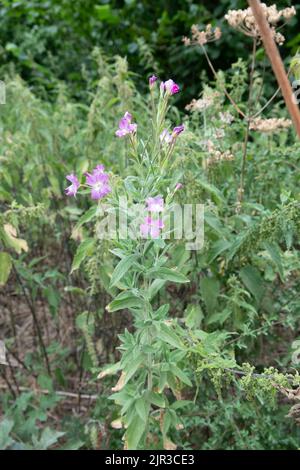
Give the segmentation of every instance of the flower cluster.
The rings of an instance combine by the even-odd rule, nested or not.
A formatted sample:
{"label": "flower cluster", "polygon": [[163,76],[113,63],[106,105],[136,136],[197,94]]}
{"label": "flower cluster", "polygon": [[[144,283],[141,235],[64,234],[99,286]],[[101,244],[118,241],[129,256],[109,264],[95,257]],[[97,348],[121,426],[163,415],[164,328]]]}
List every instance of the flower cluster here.
{"label": "flower cluster", "polygon": [[250,129],[253,130],[267,133],[271,133],[279,130],[288,128],[292,125],[292,121],[290,119],[280,118],[271,118],[267,119],[259,118],[255,118],[257,119],[253,119],[250,123]]}
{"label": "flower cluster", "polygon": [[136,133],[137,128],[137,124],[131,122],[132,120],[132,115],[128,112],[126,112],[119,122],[119,129],[115,132],[116,136],[120,138],[124,137],[129,134],[133,134]]}
{"label": "flower cluster", "polygon": [[[164,92],[168,94],[169,95],[173,95],[179,92],[180,90],[180,86],[171,79],[168,80],[160,83],[160,89],[162,93]],[[150,91],[152,91],[157,80],[158,80],[157,76],[153,75],[149,77],[149,83]]]}
{"label": "flower cluster", "polygon": [[179,92],[180,90],[180,89],[179,85],[175,83],[172,79],[170,79],[164,82],[161,82],[160,87],[161,91],[166,93],[169,95],[173,95]]}
{"label": "flower cluster", "polygon": [[[248,36],[261,40],[260,32],[255,18],[252,11],[251,7],[243,10],[229,10],[225,17],[229,25]],[[263,13],[271,28],[274,39],[281,46],[285,40],[284,36],[275,30],[277,25],[280,21],[287,21],[295,15],[296,11],[294,7],[289,7],[282,10],[278,10],[275,4],[268,6],[264,3],[261,3]]]}
{"label": "flower cluster", "polygon": [[169,129],[165,129],[161,132],[160,136],[160,140],[162,144],[169,144],[173,143],[177,136],[184,131],[185,128],[183,124],[178,126],[175,126],[171,134],[168,130]]}
{"label": "flower cluster", "polygon": [[213,28],[211,24],[207,24],[205,31],[200,31],[198,26],[194,25],[191,27],[192,39],[185,37],[184,36],[183,41],[186,46],[193,45],[199,45],[203,46],[204,44],[218,40],[221,37],[222,33],[220,28],[219,27]]}
{"label": "flower cluster", "polygon": [[86,184],[90,187],[91,191],[91,198],[95,200],[101,199],[111,192],[111,189],[108,183],[109,179],[109,175],[104,172],[104,165],[98,165],[91,174],[87,173],[85,174],[86,178]]}
{"label": "flower cluster", "polygon": [[101,199],[111,192],[111,188],[109,184],[109,176],[104,170],[104,165],[97,165],[91,173],[85,173],[86,181],[86,185],[81,185],[76,175],[72,174],[66,176],[66,179],[71,182],[71,185],[65,189],[66,196],[76,196],[78,190],[80,186],[84,186],[88,187],[91,191],[91,197],[93,200],[97,200]]}
{"label": "flower cluster", "polygon": [[[147,239],[150,234],[150,237],[155,239],[159,237],[162,229],[164,228],[164,224],[162,220],[159,215],[164,209],[164,200],[160,195],[155,197],[149,197],[146,201],[147,207],[147,211],[151,213],[151,215],[144,218],[144,222],[140,226],[140,232],[142,237]],[[156,214],[159,217],[155,217]]]}

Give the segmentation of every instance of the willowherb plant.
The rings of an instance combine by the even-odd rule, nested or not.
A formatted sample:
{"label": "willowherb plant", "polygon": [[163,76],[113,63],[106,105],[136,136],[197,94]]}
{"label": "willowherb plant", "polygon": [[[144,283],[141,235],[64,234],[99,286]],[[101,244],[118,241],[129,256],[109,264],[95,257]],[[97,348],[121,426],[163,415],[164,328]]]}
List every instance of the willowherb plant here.
{"label": "willowherb plant", "polygon": [[187,277],[172,265],[172,250],[174,244],[164,239],[164,230],[169,229],[164,222],[171,209],[175,194],[182,186],[177,173],[173,172],[174,164],[174,150],[178,136],[185,130],[183,125],[176,126],[170,131],[166,124],[166,116],[171,96],[179,92],[179,87],[171,78],[157,86],[157,77],[153,76],[149,80],[150,98],[152,113],[151,127],[147,142],[138,139],[138,127],[128,110],[121,119],[115,137],[128,140],[133,174],[120,183],[114,183],[116,179],[104,171],[103,165],[99,165],[90,173],[85,174],[86,182],[81,185],[76,175],[72,174],[66,177],[72,183],[66,190],[67,196],[75,196],[78,191],[84,193],[88,187],[91,192],[91,198],[98,201],[99,212],[104,208],[102,200],[106,197],[109,204],[108,212],[121,214],[125,209],[120,207],[119,197],[124,196],[131,203],[138,204],[142,207],[140,218],[133,220],[135,216],[128,210],[126,215],[137,231],[137,236],[124,238],[117,232],[117,238],[111,241],[111,251],[119,260],[111,275],[110,288],[117,288],[120,292],[106,308],[111,312],[127,309],[133,314],[135,333],[125,331],[120,337],[121,358],[119,362],[102,370],[99,375],[100,379],[119,371],[120,375],[110,398],[120,405],[120,426],[125,427],[124,448],[131,449],[155,445],[152,431],[159,423],[165,448],[176,448],[168,436],[170,427],[181,428],[181,423],[176,411],[185,403],[179,400],[182,383],[191,387],[192,384],[182,365],[188,353],[184,331],[174,319],[168,318],[169,304],[158,305],[157,294],[167,282],[184,283],[189,282]]}

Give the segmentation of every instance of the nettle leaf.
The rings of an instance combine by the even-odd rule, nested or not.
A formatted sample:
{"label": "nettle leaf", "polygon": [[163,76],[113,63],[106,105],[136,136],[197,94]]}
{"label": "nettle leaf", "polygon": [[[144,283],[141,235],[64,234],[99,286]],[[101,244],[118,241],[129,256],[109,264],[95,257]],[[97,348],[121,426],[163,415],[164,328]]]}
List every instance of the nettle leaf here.
{"label": "nettle leaf", "polygon": [[0,252],[0,286],[1,286],[5,285],[9,277],[11,271],[12,265],[12,261],[11,257],[8,253],[4,252]]}
{"label": "nettle leaf", "polygon": [[200,291],[204,302],[206,306],[207,310],[209,314],[213,313],[214,310],[217,304],[218,294],[219,296],[220,285],[218,280],[214,278],[206,277],[205,277],[201,279],[200,284]]}
{"label": "nettle leaf", "polygon": [[72,266],[71,273],[78,269],[83,261],[84,261],[84,259],[93,254],[95,244],[95,240],[92,238],[87,238],[78,246],[73,262]]}
{"label": "nettle leaf", "polygon": [[242,281],[246,287],[254,297],[259,304],[261,302],[265,292],[264,283],[261,275],[257,268],[250,265],[243,267],[239,274]]}
{"label": "nettle leaf", "polygon": [[143,307],[144,303],[142,299],[136,296],[130,292],[122,292],[105,308],[110,312],[114,312],[122,309]]}
{"label": "nettle leaf", "polygon": [[281,257],[281,253],[279,247],[274,243],[265,242],[264,245],[276,267],[280,276],[281,281],[285,280],[284,279],[284,274]]}
{"label": "nettle leaf", "polygon": [[188,278],[184,275],[183,274],[178,272],[174,269],[165,268],[161,267],[163,268],[154,269],[149,272],[149,276],[154,277],[156,277],[160,279],[165,280],[172,282],[179,283],[186,283],[190,282]]}
{"label": "nettle leaf", "polygon": [[132,266],[136,260],[137,259],[137,255],[129,255],[131,256],[127,256],[120,261],[115,268],[111,277],[110,288],[111,288],[117,285],[117,284],[125,275]]}

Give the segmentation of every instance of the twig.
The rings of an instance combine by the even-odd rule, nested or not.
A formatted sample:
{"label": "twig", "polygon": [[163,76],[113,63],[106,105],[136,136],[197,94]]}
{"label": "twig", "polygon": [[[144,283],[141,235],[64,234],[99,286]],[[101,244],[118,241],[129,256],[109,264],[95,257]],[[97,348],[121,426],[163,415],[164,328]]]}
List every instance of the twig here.
{"label": "twig", "polygon": [[[238,106],[227,90],[225,86],[224,87],[223,85],[222,90],[225,94],[238,113],[239,114],[244,118],[246,118],[246,116],[243,112]],[[205,48],[202,44],[201,46],[202,50],[203,50],[204,54],[209,66],[211,69],[215,78],[217,79],[218,77],[217,73],[211,61],[210,60]]]}
{"label": "twig", "polygon": [[243,200],[245,180],[246,167],[247,155],[247,150],[249,138],[250,130],[250,122],[252,110],[252,96],[254,81],[254,77],[256,57],[257,43],[256,37],[253,41],[252,58],[250,76],[249,90],[248,103],[248,107],[247,126],[246,126],[244,142],[243,149],[242,166],[241,170],[240,183],[238,191],[238,209],[240,208]]}
{"label": "twig", "polygon": [[[47,395],[51,393],[49,390],[43,389],[32,389],[28,387],[19,386],[19,391],[24,392],[32,391],[37,394],[43,394]],[[61,391],[54,391],[53,393],[54,393],[59,396],[62,396],[71,398],[78,399],[78,394],[76,393]],[[81,399],[93,400],[97,400],[99,397],[99,395],[91,394],[82,394],[80,395]],[[15,386],[6,384],[0,384],[0,389],[4,389],[9,388],[11,392],[13,392],[15,388]]]}
{"label": "twig", "polygon": [[287,107],[295,127],[298,137],[300,137],[300,112],[298,106],[293,100],[293,92],[280,55],[276,45],[269,25],[265,17],[259,0],[247,0],[250,6],[258,26],[263,43],[279,85]]}
{"label": "twig", "polygon": [[[264,378],[272,380],[274,380],[275,377],[274,374],[270,374],[270,375],[267,374],[251,373],[251,376],[257,378]],[[239,376],[246,376],[249,374],[246,372],[234,369],[228,368],[223,369],[225,370]],[[292,378],[286,377],[287,380],[291,382],[292,382]]]}

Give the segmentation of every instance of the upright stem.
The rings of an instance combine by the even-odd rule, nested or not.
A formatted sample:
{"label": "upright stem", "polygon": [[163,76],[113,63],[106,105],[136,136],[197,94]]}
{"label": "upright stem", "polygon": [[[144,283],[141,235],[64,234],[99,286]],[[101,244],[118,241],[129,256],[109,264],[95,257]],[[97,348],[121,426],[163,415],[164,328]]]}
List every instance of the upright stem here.
{"label": "upright stem", "polygon": [[238,211],[239,211],[243,198],[244,191],[245,177],[246,170],[247,152],[247,148],[249,139],[250,129],[250,123],[252,111],[252,94],[253,90],[254,76],[256,59],[257,41],[256,37],[253,41],[252,56],[252,60],[250,74],[249,92],[248,101],[248,111],[246,119],[247,119],[247,124],[245,132],[245,136],[244,140],[243,151],[242,163],[240,181],[237,198],[237,207]]}
{"label": "upright stem", "polygon": [[251,8],[259,29],[262,40],[273,69],[275,75],[282,92],[285,102],[294,124],[298,137],[300,137],[300,113],[298,105],[293,100],[293,92],[281,58],[273,37],[271,29],[263,13],[261,4],[259,0],[247,0]]}

